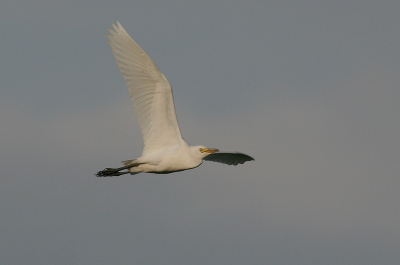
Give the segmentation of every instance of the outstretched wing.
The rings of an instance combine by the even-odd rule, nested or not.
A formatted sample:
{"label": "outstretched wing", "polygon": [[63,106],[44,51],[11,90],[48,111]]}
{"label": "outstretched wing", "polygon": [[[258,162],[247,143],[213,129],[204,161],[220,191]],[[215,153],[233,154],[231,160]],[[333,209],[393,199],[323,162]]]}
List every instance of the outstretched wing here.
{"label": "outstretched wing", "polygon": [[251,161],[255,159],[250,156],[242,153],[236,152],[225,152],[223,153],[217,152],[209,155],[203,158],[203,160],[217,162],[229,165],[236,165],[245,163],[247,161]]}
{"label": "outstretched wing", "polygon": [[164,147],[168,146],[181,144],[183,140],[181,135],[176,116],[171,85],[166,78],[153,61],[136,42],[132,39],[119,22],[117,22],[117,26],[113,25],[114,31],[110,30],[111,35],[107,35],[109,39],[109,43],[111,47],[119,68],[123,75],[128,86],[131,100],[142,131],[144,142],[144,146],[143,155]]}

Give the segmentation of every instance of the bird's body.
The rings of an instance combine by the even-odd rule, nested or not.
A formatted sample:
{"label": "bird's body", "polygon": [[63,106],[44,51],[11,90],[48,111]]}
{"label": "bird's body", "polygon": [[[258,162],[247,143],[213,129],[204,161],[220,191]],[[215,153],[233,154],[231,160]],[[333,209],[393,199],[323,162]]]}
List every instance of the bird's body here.
{"label": "bird's body", "polygon": [[109,42],[118,65],[127,83],[136,114],[143,134],[144,146],[142,156],[133,160],[123,161],[125,166],[118,168],[109,168],[99,171],[96,175],[100,177],[117,176],[129,173],[134,174],[142,172],[163,174],[195,168],[202,164],[203,160],[208,160],[233,165],[241,164],[254,159],[247,155],[235,152],[220,153],[218,149],[208,148],[204,146],[189,146],[181,135],[176,116],[171,86],[166,78],[149,56],[144,51],[128,34],[118,21],[117,26],[113,25],[115,31],[110,30]]}
{"label": "bird's body", "polygon": [[181,145],[182,146],[177,146],[165,148],[160,149],[153,153],[145,155],[131,162],[139,164],[138,166],[130,168],[130,172],[133,173],[145,172],[150,173],[170,173],[190,169],[197,167],[202,164],[203,160],[197,154],[200,148]]}

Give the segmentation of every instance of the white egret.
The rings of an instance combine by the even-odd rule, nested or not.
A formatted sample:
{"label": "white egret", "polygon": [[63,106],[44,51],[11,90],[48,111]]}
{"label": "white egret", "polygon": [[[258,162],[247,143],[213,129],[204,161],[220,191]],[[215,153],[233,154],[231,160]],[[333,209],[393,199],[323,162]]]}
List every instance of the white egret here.
{"label": "white egret", "polygon": [[203,160],[213,161],[235,166],[254,159],[246,154],[235,152],[221,152],[217,149],[200,146],[189,146],[181,135],[176,116],[173,98],[172,89],[167,79],[153,61],[137,43],[132,39],[118,21],[117,26],[113,25],[114,30],[109,30],[112,35],[107,35],[111,47],[119,68],[123,75],[128,86],[131,99],[143,134],[144,146],[142,156],[133,160],[121,161],[125,166],[118,168],[107,168],[97,173],[97,177],[108,177],[126,174],[136,174],[141,172],[165,174],[195,168],[202,164]]}

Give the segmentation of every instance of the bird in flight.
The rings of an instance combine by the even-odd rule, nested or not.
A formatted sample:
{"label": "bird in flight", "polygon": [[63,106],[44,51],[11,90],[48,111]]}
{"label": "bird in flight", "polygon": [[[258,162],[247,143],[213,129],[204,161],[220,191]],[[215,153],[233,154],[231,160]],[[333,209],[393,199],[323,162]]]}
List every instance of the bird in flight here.
{"label": "bird in flight", "polygon": [[112,35],[107,35],[118,66],[128,86],[130,96],[143,135],[144,145],[142,156],[136,159],[123,161],[124,166],[117,168],[106,168],[95,175],[99,177],[107,177],[118,176],[129,173],[133,175],[141,172],[163,174],[186,170],[195,168],[202,164],[203,160],[218,162],[230,165],[242,164],[247,161],[254,160],[251,156],[237,152],[221,152],[217,149],[203,146],[189,146],[182,137],[178,124],[174,105],[172,89],[167,79],[148,55],[129,35],[118,21],[116,27],[113,23],[114,30],[109,30]]}

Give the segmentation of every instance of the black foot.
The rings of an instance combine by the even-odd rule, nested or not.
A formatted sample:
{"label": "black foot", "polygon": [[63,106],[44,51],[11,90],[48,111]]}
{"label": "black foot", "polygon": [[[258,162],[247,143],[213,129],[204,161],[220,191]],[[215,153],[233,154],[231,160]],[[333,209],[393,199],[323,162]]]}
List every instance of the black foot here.
{"label": "black foot", "polygon": [[109,168],[107,168],[103,170],[96,173],[96,176],[99,177],[109,177],[118,176],[122,175],[130,173],[128,172],[130,171],[124,172],[120,172],[119,169]]}
{"label": "black foot", "polygon": [[96,176],[99,177],[109,177],[118,176],[130,173],[130,171],[121,172],[121,170],[123,170],[138,166],[139,165],[141,164],[137,163],[132,163],[119,168],[106,168],[103,170],[96,173]]}

